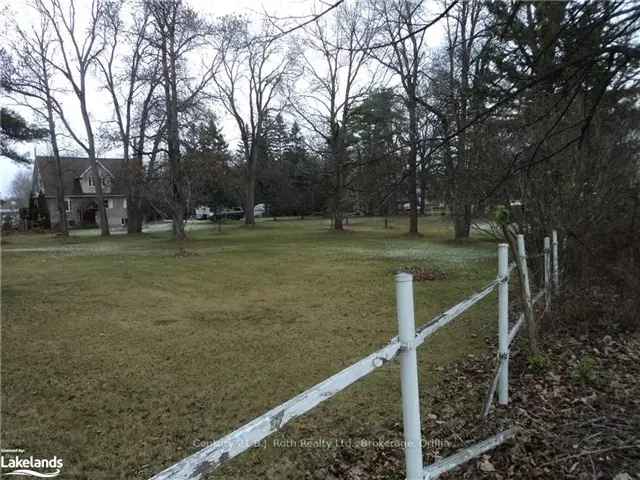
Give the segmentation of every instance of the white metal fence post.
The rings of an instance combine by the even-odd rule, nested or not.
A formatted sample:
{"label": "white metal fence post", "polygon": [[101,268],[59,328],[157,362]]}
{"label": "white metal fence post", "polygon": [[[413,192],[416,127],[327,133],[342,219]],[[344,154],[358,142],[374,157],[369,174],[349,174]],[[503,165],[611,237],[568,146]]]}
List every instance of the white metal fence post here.
{"label": "white metal fence post", "polygon": [[545,300],[545,307],[546,311],[550,311],[551,305],[551,278],[550,280],[551,272],[551,240],[547,235],[544,239],[544,278]]}
{"label": "white metal fence post", "polygon": [[552,234],[552,242],[553,248],[552,252],[553,268],[553,280],[555,293],[558,294],[559,292],[559,272],[558,249],[558,240],[557,231],[553,229]]}
{"label": "white metal fence post", "polygon": [[418,381],[417,360],[415,340],[414,300],[413,295],[413,278],[411,274],[399,273],[395,277],[396,289],[397,312],[399,331],[399,338],[402,348],[400,355],[401,381],[405,450],[406,480],[417,480],[422,478],[423,474],[422,440]]}
{"label": "white metal fence post", "polygon": [[501,405],[508,405],[509,356],[509,331],[508,308],[509,302],[508,297],[509,291],[508,262],[509,248],[507,244],[499,244],[498,249],[498,277],[502,279],[498,289],[499,351],[500,372],[499,376],[498,393],[498,403]]}

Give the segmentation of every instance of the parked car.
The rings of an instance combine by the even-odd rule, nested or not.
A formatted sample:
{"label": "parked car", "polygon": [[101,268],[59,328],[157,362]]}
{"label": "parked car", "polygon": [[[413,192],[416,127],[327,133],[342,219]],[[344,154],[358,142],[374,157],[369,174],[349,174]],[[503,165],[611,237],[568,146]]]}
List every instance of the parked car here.
{"label": "parked car", "polygon": [[241,220],[244,216],[244,210],[238,206],[234,208],[225,208],[220,210],[216,210],[213,214],[209,216],[209,220],[216,222],[223,219],[236,220]]}
{"label": "parked car", "polygon": [[210,217],[214,214],[211,208],[207,206],[201,205],[202,206],[198,206],[195,210],[195,218],[199,220],[205,220]]}
{"label": "parked car", "polygon": [[[218,221],[221,219],[239,220],[245,217],[245,211],[240,207],[234,207],[232,208],[225,208],[221,210],[217,210],[209,215],[208,218],[213,221]],[[265,204],[257,204],[254,208],[254,217],[261,217],[265,215],[266,209]]]}
{"label": "parked car", "polygon": [[266,209],[264,202],[259,204],[256,204],[254,208],[254,217],[262,217],[265,215]]}

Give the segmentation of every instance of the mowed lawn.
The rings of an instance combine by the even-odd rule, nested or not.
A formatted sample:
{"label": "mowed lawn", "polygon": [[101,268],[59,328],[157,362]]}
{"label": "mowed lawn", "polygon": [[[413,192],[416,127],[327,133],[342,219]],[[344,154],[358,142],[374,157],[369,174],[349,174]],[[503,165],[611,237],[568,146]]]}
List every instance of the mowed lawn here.
{"label": "mowed lawn", "polygon": [[[55,238],[48,235],[6,236],[2,246],[2,448],[25,448],[25,454],[43,457],[56,455],[64,460],[62,479],[145,479],[382,346],[397,333],[393,272],[400,268],[416,266],[446,272],[446,279],[415,283],[417,324],[422,324],[496,277],[495,244],[480,237],[454,243],[449,224],[440,218],[422,219],[423,238],[411,239],[406,236],[406,218],[396,218],[386,230],[381,219],[356,219],[345,233],[330,232],[327,220],[265,221],[252,228],[229,224],[220,234],[214,226],[192,231],[190,240],[178,246],[166,232],[133,236]],[[284,440],[348,438],[352,434],[395,439],[387,425],[401,422],[399,367],[395,361],[302,417],[274,438]],[[490,297],[437,335],[418,351],[424,412],[429,412],[429,390],[438,387],[438,366],[487,347],[485,337],[496,336],[495,296]],[[265,448],[254,449],[236,458],[210,478],[305,478],[335,453],[329,448],[311,450],[270,444]],[[402,478],[402,472],[390,472],[389,478]]]}

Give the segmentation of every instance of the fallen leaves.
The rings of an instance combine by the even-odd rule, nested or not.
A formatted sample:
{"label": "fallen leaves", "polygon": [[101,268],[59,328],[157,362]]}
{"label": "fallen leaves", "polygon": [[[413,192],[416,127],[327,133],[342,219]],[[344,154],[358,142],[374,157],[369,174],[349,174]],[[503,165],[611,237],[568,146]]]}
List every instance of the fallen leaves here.
{"label": "fallen leaves", "polygon": [[443,280],[447,279],[447,274],[444,272],[433,267],[416,265],[410,266],[404,266],[394,270],[397,272],[403,272],[412,274],[415,282]]}
{"label": "fallen leaves", "polygon": [[[640,385],[637,379],[640,375],[640,336],[609,332],[605,335],[574,335],[560,332],[558,324],[544,341],[544,361],[532,364],[526,354],[515,345],[511,353],[510,374],[510,404],[507,408],[494,406],[485,422],[480,421],[478,416],[494,362],[495,346],[492,338],[485,339],[490,347],[485,355],[467,356],[462,360],[444,368],[440,373],[444,381],[428,395],[428,410],[423,411],[424,463],[437,461],[509,427],[517,426],[520,430],[515,442],[510,442],[440,477],[468,479],[545,479],[558,478],[582,480],[592,479],[637,480],[640,476],[633,477],[640,465]],[[361,479],[403,478],[404,460],[402,448],[376,451],[336,452],[336,461],[328,470],[337,478],[351,480]],[[389,436],[402,437],[402,426],[396,423],[390,425]]]}

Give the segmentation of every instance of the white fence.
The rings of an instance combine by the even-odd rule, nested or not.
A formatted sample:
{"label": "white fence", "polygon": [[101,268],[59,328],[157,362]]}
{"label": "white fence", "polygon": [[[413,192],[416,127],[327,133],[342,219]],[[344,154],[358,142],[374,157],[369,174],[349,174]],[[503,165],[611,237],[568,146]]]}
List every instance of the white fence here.
{"label": "white fence", "polygon": [[[416,331],[414,315],[413,279],[410,274],[400,273],[395,276],[399,335],[391,340],[386,346],[300,394],[154,476],[150,480],[196,480],[211,472],[227,461],[259,443],[263,439],[282,428],[286,424],[397,357],[400,358],[406,474],[408,480],[422,480],[433,479],[463,463],[499,445],[515,435],[515,431],[510,429],[457,452],[453,455],[430,465],[423,465],[417,358],[416,350],[427,338],[498,288],[498,328],[499,332],[498,353],[498,367],[482,414],[487,415],[497,387],[499,404],[508,405],[508,384],[509,346],[513,341],[524,322],[523,313],[509,331],[508,284],[510,276],[516,265],[508,263],[508,246],[501,243],[498,247],[498,276],[483,289],[436,317]],[[546,307],[550,306],[552,264],[554,289],[559,290],[557,234],[553,231],[553,248],[549,249],[550,239],[545,237],[544,250],[544,288],[531,298],[528,282],[528,271],[524,240],[522,235],[518,236],[518,261],[525,274],[527,297],[534,304],[544,296]]]}

